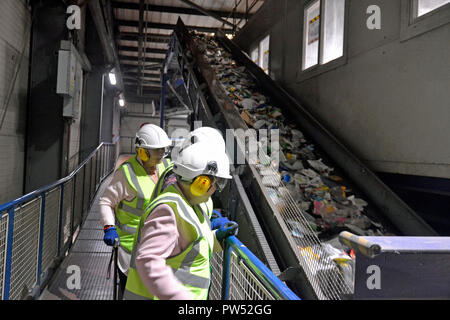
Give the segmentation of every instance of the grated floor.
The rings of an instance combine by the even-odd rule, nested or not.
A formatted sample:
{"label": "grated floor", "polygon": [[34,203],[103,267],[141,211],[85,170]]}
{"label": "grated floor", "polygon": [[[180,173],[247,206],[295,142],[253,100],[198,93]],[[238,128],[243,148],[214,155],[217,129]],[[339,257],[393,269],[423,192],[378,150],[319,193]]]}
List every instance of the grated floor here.
{"label": "grated floor", "polygon": [[[111,279],[107,279],[107,271],[111,255],[111,247],[106,246],[103,241],[103,229],[99,222],[100,215],[99,214],[98,201],[113,176],[111,174],[102,184],[97,193],[88,215],[79,233],[75,242],[66,257],[46,288],[40,296],[40,300],[112,300],[113,296],[113,282],[111,273]],[[75,278],[76,274],[80,274],[80,278]]]}

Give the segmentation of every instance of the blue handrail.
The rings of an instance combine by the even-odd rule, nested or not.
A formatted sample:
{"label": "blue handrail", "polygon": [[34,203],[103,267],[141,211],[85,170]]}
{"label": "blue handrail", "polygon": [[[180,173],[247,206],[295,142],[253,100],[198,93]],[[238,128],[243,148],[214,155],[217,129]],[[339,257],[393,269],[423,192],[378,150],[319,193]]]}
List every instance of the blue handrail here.
{"label": "blue handrail", "polygon": [[[34,297],[40,292],[42,286],[47,283],[56,266],[60,264],[62,258],[73,243],[76,204],[81,205],[78,216],[81,220],[76,222],[76,227],[81,225],[86,204],[90,204],[93,196],[98,189],[98,185],[114,170],[115,146],[119,137],[111,143],[102,143],[90,153],[88,157],[74,170],[66,177],[31,192],[19,198],[0,205],[0,219],[7,217],[6,221],[8,233],[0,235],[5,243],[0,248],[3,252],[3,257],[0,262],[0,274],[4,280],[0,285],[0,299],[8,300],[12,297],[17,299],[24,287],[30,290],[28,294]],[[14,257],[14,237],[16,233],[25,232],[22,227],[16,225],[16,207],[21,207],[25,204],[40,198],[39,211],[39,225],[30,227],[38,234],[38,240],[35,247],[31,246],[30,255],[21,255],[20,259],[24,258],[31,263],[36,259],[35,263],[32,268],[20,270],[25,273],[26,277],[21,276],[13,278],[12,273],[22,261]],[[59,195],[57,209],[47,208],[47,192],[58,191]],[[83,182],[81,186],[81,203],[76,201],[77,190],[76,178],[79,173],[83,174]],[[65,202],[65,187],[66,183],[72,183],[73,188],[70,202]],[[65,212],[71,213],[67,221],[70,225],[70,235],[63,232],[63,221]],[[49,235],[49,232],[57,232],[57,239]],[[91,161],[89,173],[85,171],[87,164]],[[47,220],[47,209],[50,210],[51,219]],[[88,173],[88,186],[84,181]],[[54,216],[57,216],[57,225],[55,226]],[[85,200],[85,189],[88,193]],[[63,210],[67,204],[67,211]],[[19,252],[24,249],[18,248]],[[57,241],[55,245],[53,240]]]}
{"label": "blue handrail", "polygon": [[225,252],[223,276],[222,299],[228,300],[230,257],[231,251],[234,251],[237,255],[245,264],[258,278],[269,292],[274,295],[276,299],[283,300],[302,300],[293,292],[276,276],[241,242],[234,236],[231,236],[226,239],[224,252]]}
{"label": "blue handrail", "polygon": [[49,190],[59,186],[67,182],[68,181],[84,167],[84,166],[95,154],[103,145],[114,145],[114,143],[107,143],[103,142],[93,151],[91,153],[74,171],[67,176],[57,181],[40,188],[29,193],[23,196],[16,199],[0,205],[0,217],[2,216],[1,212],[4,212],[17,205],[32,199],[36,197]]}

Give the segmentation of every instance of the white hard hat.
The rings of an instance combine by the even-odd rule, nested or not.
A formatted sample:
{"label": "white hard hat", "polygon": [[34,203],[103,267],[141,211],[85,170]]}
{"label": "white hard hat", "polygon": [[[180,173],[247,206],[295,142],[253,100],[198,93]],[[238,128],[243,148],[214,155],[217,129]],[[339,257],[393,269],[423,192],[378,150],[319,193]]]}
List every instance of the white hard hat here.
{"label": "white hard hat", "polygon": [[136,134],[135,143],[135,147],[139,148],[154,149],[165,148],[171,145],[171,142],[164,130],[157,126],[152,124],[144,124],[139,130]]}
{"label": "white hard hat", "polygon": [[218,178],[231,179],[230,170],[230,162],[225,147],[225,143],[222,136],[219,131],[208,127],[203,127],[193,131],[187,136],[182,144],[172,152],[172,159],[174,163],[173,171],[177,174],[186,179],[193,179],[202,174],[214,176]]}

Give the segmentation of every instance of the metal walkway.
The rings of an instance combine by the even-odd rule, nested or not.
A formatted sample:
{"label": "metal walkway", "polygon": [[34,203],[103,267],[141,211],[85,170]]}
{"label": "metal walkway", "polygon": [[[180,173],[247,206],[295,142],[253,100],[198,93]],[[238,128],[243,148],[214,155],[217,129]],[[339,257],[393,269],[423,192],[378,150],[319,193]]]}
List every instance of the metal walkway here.
{"label": "metal walkway", "polygon": [[[50,282],[48,287],[42,292],[40,300],[112,300],[113,296],[113,281],[111,272],[111,279],[107,280],[107,270],[111,254],[111,247],[106,246],[103,241],[103,230],[99,222],[100,219],[98,201],[112,178],[112,174],[104,180],[95,197],[86,219],[80,230],[74,243],[68,254]],[[72,279],[78,266],[81,271],[80,276],[80,289],[70,289],[72,284],[77,284]],[[73,269],[68,267],[71,266],[77,266]]]}

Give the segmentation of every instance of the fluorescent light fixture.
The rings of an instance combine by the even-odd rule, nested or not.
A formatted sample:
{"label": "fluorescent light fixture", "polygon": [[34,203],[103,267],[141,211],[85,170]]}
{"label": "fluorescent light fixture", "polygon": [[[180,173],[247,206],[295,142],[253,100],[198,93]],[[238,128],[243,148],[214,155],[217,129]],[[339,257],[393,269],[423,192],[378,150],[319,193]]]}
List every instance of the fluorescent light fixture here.
{"label": "fluorescent light fixture", "polygon": [[121,99],[120,97],[119,102],[120,107],[124,107],[125,105],[125,101],[122,97]]}
{"label": "fluorescent light fixture", "polygon": [[117,83],[116,76],[114,72],[110,72],[109,75],[109,77],[111,85],[115,86]]}

